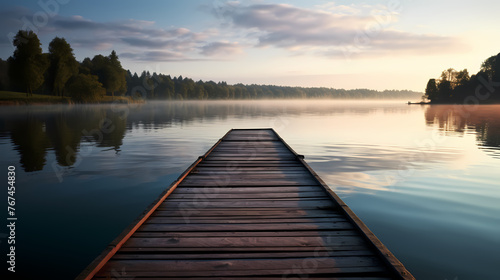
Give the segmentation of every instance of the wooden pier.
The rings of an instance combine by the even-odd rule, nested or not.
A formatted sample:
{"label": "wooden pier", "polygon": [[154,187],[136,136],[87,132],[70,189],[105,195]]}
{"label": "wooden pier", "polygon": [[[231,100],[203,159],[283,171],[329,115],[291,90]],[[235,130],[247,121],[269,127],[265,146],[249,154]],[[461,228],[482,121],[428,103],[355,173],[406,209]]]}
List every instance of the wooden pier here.
{"label": "wooden pier", "polygon": [[304,157],[297,154],[271,129],[231,130],[204,155],[195,162],[128,228],[93,262],[79,275],[77,279],[306,279],[339,279],[352,280],[415,279],[396,258],[333,191],[318,176],[304,161]]}

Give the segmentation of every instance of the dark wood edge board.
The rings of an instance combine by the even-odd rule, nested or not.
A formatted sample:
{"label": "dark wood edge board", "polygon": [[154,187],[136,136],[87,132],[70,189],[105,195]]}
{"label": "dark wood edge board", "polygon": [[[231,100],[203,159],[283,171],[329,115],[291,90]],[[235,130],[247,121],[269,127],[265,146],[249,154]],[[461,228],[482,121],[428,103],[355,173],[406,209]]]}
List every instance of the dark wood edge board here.
{"label": "dark wood edge board", "polygon": [[197,165],[211,153],[232,130],[230,130],[220,139],[202,156],[201,156],[193,163],[164,191],[160,195],[139,217],[126,228],[124,230],[117,238],[110,243],[106,249],[75,278],[75,280],[91,280],[99,271],[116,253],[122,246],[137,230],[153,213],[188,175],[195,169]]}
{"label": "dark wood edge board", "polygon": [[318,182],[327,192],[330,197],[338,204],[340,208],[346,215],[351,222],[361,231],[363,235],[369,242],[368,242],[382,258],[393,272],[402,279],[407,280],[416,280],[413,276],[404,266],[362,221],[343,201],[321,178],[305,161],[304,156],[296,153],[291,146],[288,145],[273,129],[273,131],[281,142],[296,156],[298,161],[302,163]]}

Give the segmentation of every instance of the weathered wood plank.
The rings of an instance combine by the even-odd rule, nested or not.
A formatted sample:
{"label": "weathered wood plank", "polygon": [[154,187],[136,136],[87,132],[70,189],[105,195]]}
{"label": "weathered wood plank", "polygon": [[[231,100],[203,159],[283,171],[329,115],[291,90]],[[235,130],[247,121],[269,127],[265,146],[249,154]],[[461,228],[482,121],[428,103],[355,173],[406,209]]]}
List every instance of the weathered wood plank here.
{"label": "weathered wood plank", "polygon": [[339,213],[331,214],[333,213],[316,214],[304,216],[298,216],[286,215],[278,216],[280,215],[272,216],[271,215],[265,216],[250,216],[252,215],[242,216],[220,215],[204,216],[196,215],[199,213],[186,213],[187,215],[170,216],[167,214],[159,213],[151,216],[154,217],[160,217],[167,218],[172,220],[172,222],[177,220],[182,222],[189,223],[194,221],[213,220],[218,220],[222,219],[224,220],[228,220],[232,219],[241,221],[255,219],[265,220],[266,221],[271,222],[271,220],[277,222],[278,219],[289,219],[294,220],[308,218],[306,219],[335,218],[343,218],[344,216]]}
{"label": "weathered wood plank", "polygon": [[241,136],[240,137],[234,136],[236,137],[232,137],[225,139],[225,141],[244,142],[261,142],[278,141],[278,139],[273,137],[261,137],[247,136],[249,137]]}
{"label": "weathered wood plank", "polygon": [[242,193],[296,193],[316,191],[323,191],[322,187],[315,185],[317,186],[292,186],[282,187],[278,186],[262,187],[249,187],[245,186],[227,187],[188,187],[178,187],[175,192],[177,194],[183,193],[206,194],[216,194],[229,193],[233,194]]}
{"label": "weathered wood plank", "polygon": [[[310,279],[319,280],[394,280],[394,278],[382,277],[338,277],[334,276],[326,277],[315,277]],[[233,280],[236,279],[232,276],[223,277],[225,276],[207,276],[191,277],[182,277],[183,280]],[[274,276],[269,276],[265,276],[243,277],[236,278],[239,280],[283,280],[283,276],[279,275]],[[108,279],[112,277],[116,279],[131,280],[131,277],[125,274],[121,275],[117,272],[112,276],[101,276],[93,278],[96,279]],[[177,279],[177,276],[161,276],[160,278],[154,277],[149,277],[143,278],[136,275],[133,279],[161,280],[170,279]],[[302,275],[297,276],[293,275],[284,276],[288,279],[301,279]]]}
{"label": "weathered wood plank", "polygon": [[229,254],[245,252],[304,252],[327,251],[335,252],[338,251],[361,250],[369,250],[370,246],[362,245],[357,246],[351,245],[333,245],[326,247],[311,246],[289,247],[224,247],[220,247],[216,249],[208,247],[198,247],[192,248],[188,247],[184,248],[162,247],[150,247],[146,248],[140,247],[125,247],[121,248],[121,252],[126,253],[139,254],[137,253],[151,254],[166,253],[170,254],[179,253],[206,253],[211,254],[215,251]]}
{"label": "weathered wood plank", "polygon": [[230,201],[220,202],[209,200],[208,201],[198,202],[199,201],[179,202],[175,202],[169,201],[159,206],[158,210],[181,208],[191,208],[195,207],[200,208],[200,207],[207,208],[239,208],[243,207],[250,208],[259,208],[264,207],[273,208],[277,208],[314,209],[332,208],[336,206],[332,201],[328,200],[312,201],[289,201],[269,200],[239,201]]}
{"label": "weathered wood plank", "polygon": [[319,251],[283,252],[269,252],[263,253],[259,252],[239,253],[223,253],[203,254],[193,253],[189,254],[176,252],[168,254],[168,253],[145,254],[135,253],[119,253],[113,258],[116,260],[160,260],[205,259],[205,260],[212,259],[257,259],[288,258],[292,257],[297,258],[311,258],[335,256],[374,256],[373,252],[369,250],[330,251]]}
{"label": "weathered wood plank", "polygon": [[295,224],[285,223],[263,224],[259,223],[245,224],[213,224],[193,223],[187,224],[183,223],[179,224],[143,224],[137,231],[166,231],[170,232],[183,231],[203,231],[207,232],[212,231],[245,231],[258,230],[262,231],[291,230],[350,230],[354,227],[348,222],[338,222],[334,223],[301,223]]}
{"label": "weathered wood plank", "polygon": [[353,245],[357,246],[367,244],[364,240],[357,236],[346,236],[342,237],[329,238],[315,237],[297,237],[293,238],[285,237],[207,237],[196,238],[194,237],[172,238],[139,238],[131,237],[122,247],[136,247],[145,248],[149,247],[158,248],[164,247],[177,248],[212,248],[225,247],[223,248],[236,247],[240,248],[249,247],[272,247],[276,244],[285,247],[323,247],[339,245],[346,246]]}
{"label": "weathered wood plank", "polygon": [[201,203],[205,203],[209,201],[216,202],[229,202],[260,201],[296,201],[300,202],[319,201],[329,201],[328,196],[301,197],[278,197],[280,196],[272,197],[250,197],[250,194],[238,194],[239,197],[220,197],[214,196],[214,197],[200,196],[192,198],[173,198],[169,200],[169,203],[176,202],[191,202],[197,205]]}
{"label": "weathered wood plank", "polygon": [[212,152],[212,156],[215,155],[219,156],[222,154],[227,154],[228,156],[248,154],[249,155],[286,155],[295,156],[290,151],[285,148],[264,147],[244,148],[219,147]]}
{"label": "weathered wood plank", "polygon": [[196,174],[208,176],[219,175],[285,175],[302,174],[307,175],[306,171],[301,169],[293,170],[273,169],[267,170],[255,170],[244,168],[229,170],[222,168],[215,167],[214,169],[202,168],[193,171],[191,174]]}
{"label": "weathered wood plank", "polygon": [[[248,270],[226,271],[208,271],[196,270],[196,267],[193,267],[189,270],[184,271],[150,272],[141,272],[143,271],[135,272],[135,271],[128,273],[126,278],[117,278],[120,279],[150,279],[153,277],[161,277],[160,280],[166,276],[171,277],[166,279],[186,279],[186,277],[201,277],[205,279],[212,279],[212,277],[226,276],[237,277],[229,279],[240,279],[240,276],[267,276],[271,275],[282,276],[278,279],[283,279],[283,277],[295,279],[294,278],[300,277],[304,274],[296,275],[294,274],[292,269],[285,270],[285,269]],[[319,268],[314,270],[315,274],[337,276],[349,274],[358,275],[385,275],[385,269],[380,266],[375,266],[373,267],[334,268]],[[98,276],[103,277],[108,277],[105,279],[109,279],[119,272],[115,272],[120,268],[113,268],[109,274],[103,274]]]}
{"label": "weathered wood plank", "polygon": [[188,232],[178,232],[174,233],[170,232],[136,232],[135,237],[158,237],[169,238],[192,237],[205,237],[209,236],[214,237],[297,237],[297,236],[301,237],[312,236],[316,237],[333,238],[337,236],[360,236],[355,230],[338,230],[328,230],[314,231],[316,230],[304,231],[297,230],[291,231],[239,231],[231,232],[227,231],[211,232],[198,231]]}
{"label": "weathered wood plank", "polygon": [[246,154],[255,155],[287,155],[294,156],[294,154],[284,147],[262,147],[219,147],[213,151],[213,155],[225,154],[238,155]]}
{"label": "weathered wood plank", "polygon": [[199,167],[217,168],[221,171],[246,169],[247,168],[271,168],[275,169],[292,168],[298,168],[302,167],[299,162],[291,161],[276,162],[266,161],[207,161],[199,165]]}
{"label": "weathered wood plank", "polygon": [[269,140],[270,141],[261,141],[257,142],[249,141],[225,141],[218,146],[220,148],[228,148],[226,147],[237,148],[243,147],[250,148],[261,148],[259,147],[268,148],[283,148],[283,144],[281,142],[277,141],[273,141]]}
{"label": "weathered wood plank", "polygon": [[[232,219],[218,217],[220,218],[214,219],[191,219],[190,222],[193,223],[216,224],[237,224],[260,223],[305,223],[328,222],[343,222],[348,220],[344,217],[326,218],[301,218],[289,219],[291,218],[281,219],[278,218],[274,219],[267,219],[263,218],[257,219],[238,219],[230,218]],[[171,224],[185,223],[184,220],[178,219],[174,219],[166,217],[152,217],[145,223],[166,224]]]}
{"label": "weathered wood plank", "polygon": [[288,163],[290,164],[283,163],[279,164],[273,163],[268,163],[264,162],[259,164],[260,163],[245,162],[247,163],[234,163],[214,162],[210,162],[212,163],[208,163],[200,164],[199,167],[224,168],[227,170],[235,170],[247,168],[253,168],[257,167],[262,168],[262,167],[267,168],[265,167],[274,168],[280,168],[297,167],[301,167],[301,165],[296,163]]}
{"label": "weathered wood plank", "polygon": [[201,208],[183,209],[178,208],[178,209],[165,210],[159,209],[151,216],[186,217],[197,217],[201,218],[208,217],[231,217],[235,216],[240,217],[249,217],[253,218],[258,217],[264,218],[271,217],[330,217],[338,215],[341,215],[339,211],[332,209],[325,210],[305,209],[290,209],[282,210],[274,208],[262,209],[256,208],[236,209],[232,209],[229,211],[226,209],[205,209]]}
{"label": "weathered wood plank", "polygon": [[[358,277],[336,277],[338,276],[320,277],[314,276],[314,278],[308,277],[308,279],[321,280],[394,280],[394,278],[386,277],[375,277],[370,276],[368,277],[364,276]],[[273,276],[263,275],[264,276],[244,277],[238,277],[237,280],[283,280],[284,276],[287,279],[300,279],[305,277],[302,275],[289,275],[285,276],[277,275]],[[236,279],[232,276],[198,276],[200,277],[192,276],[182,277],[183,280],[233,280]],[[116,279],[131,280],[131,278],[125,274],[121,276],[119,273],[115,273],[114,276],[109,276],[96,277],[95,279],[105,279],[109,280],[112,277]],[[162,276],[158,278],[156,277],[135,277],[132,279],[162,280],[169,279],[178,279],[177,276]]]}
{"label": "weathered wood plank", "polygon": [[197,207],[199,208],[209,204],[221,203],[226,202],[233,203],[239,203],[243,202],[247,203],[254,202],[273,202],[273,203],[277,201],[282,202],[295,202],[299,203],[312,202],[324,202],[329,200],[325,197],[313,197],[311,198],[267,198],[269,199],[263,198],[245,198],[223,199],[224,198],[219,199],[213,198],[211,199],[201,198],[173,199],[169,200],[169,204],[176,203],[183,204],[178,207]]}
{"label": "weathered wood plank", "polygon": [[324,198],[328,198],[325,191],[318,191],[316,192],[305,192],[297,193],[299,192],[281,193],[273,193],[269,192],[263,193],[210,193],[206,193],[201,196],[200,197],[200,193],[177,193],[170,195],[170,199],[198,199],[202,198],[209,199],[228,199],[249,198],[247,199],[256,198],[268,198],[266,199],[275,198],[317,198],[319,197]]}
{"label": "weathered wood plank", "polygon": [[256,157],[252,158],[242,157],[228,157],[222,158],[214,157],[205,160],[201,165],[201,166],[212,163],[218,163],[222,161],[223,163],[238,164],[246,164],[250,163],[255,164],[272,164],[281,165],[290,164],[288,165],[294,164],[301,167],[300,161],[299,163],[294,157],[285,157],[282,159],[279,157]]}
{"label": "weathered wood plank", "polygon": [[204,174],[196,173],[192,173],[190,176],[190,180],[219,180],[223,179],[228,180],[274,180],[278,179],[295,180],[307,180],[307,182],[315,182],[310,179],[307,173],[302,171],[292,173],[284,174],[283,173],[279,174],[264,174],[260,173],[252,174],[240,174],[208,173]]}
{"label": "weathered wood plank", "polygon": [[263,147],[259,146],[255,147],[248,147],[244,146],[240,147],[227,147],[221,146],[215,149],[214,149],[211,155],[218,155],[219,153],[242,154],[254,154],[258,155],[263,154],[284,154],[293,156],[294,154],[291,152],[285,147]]}
{"label": "weathered wood plank", "polygon": [[310,168],[272,129],[249,129],[230,131],[190,168],[190,172],[175,183],[176,188],[163,202],[155,205],[154,212],[148,212],[146,219],[133,227],[133,231],[126,234],[124,239],[112,244],[111,252],[93,268],[88,268],[78,279],[136,279],[295,279],[336,279],[351,280],[414,279],[405,269],[392,259],[388,261],[376,241],[361,224],[359,220]]}
{"label": "weathered wood plank", "polygon": [[[117,260],[111,261],[104,268],[102,273],[110,272],[114,269],[122,267],[127,267],[127,274],[131,276],[135,275],[152,276],[161,276],[166,274],[179,276],[188,275],[229,275],[235,276],[240,275],[262,275],[262,271],[271,274],[292,274],[293,267],[303,267],[305,258],[291,258],[289,259],[257,259],[241,260],[237,259],[231,260]],[[315,258],[315,269],[310,271],[310,275],[318,272],[325,273],[373,272],[386,271],[377,258],[367,256],[365,257],[344,257]]]}
{"label": "weathered wood plank", "polygon": [[295,180],[279,179],[250,180],[251,179],[233,179],[221,177],[219,178],[213,178],[209,180],[186,179],[179,185],[184,187],[199,186],[203,186],[207,187],[214,186],[218,187],[227,186],[233,187],[238,186],[306,186],[315,185],[317,181],[307,178],[303,178]]}
{"label": "weathered wood plank", "polygon": [[280,155],[272,154],[274,155],[270,155],[248,156],[240,155],[224,156],[214,155],[209,158],[211,159],[207,160],[207,162],[216,161],[234,161],[232,162],[239,161],[247,162],[264,161],[271,161],[288,162],[286,161],[292,162],[296,162],[296,157],[291,155]]}

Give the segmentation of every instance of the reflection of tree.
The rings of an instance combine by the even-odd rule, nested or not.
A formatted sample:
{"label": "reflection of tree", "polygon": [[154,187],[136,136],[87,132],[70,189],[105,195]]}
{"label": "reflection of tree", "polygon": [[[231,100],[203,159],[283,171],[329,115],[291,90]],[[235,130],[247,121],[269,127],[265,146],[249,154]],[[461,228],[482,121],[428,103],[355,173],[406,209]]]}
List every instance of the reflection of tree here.
{"label": "reflection of tree", "polygon": [[25,171],[29,172],[42,170],[45,163],[46,150],[49,146],[49,140],[44,130],[44,126],[43,122],[28,114],[25,119],[18,119],[11,124],[11,139],[20,155],[20,162]]}
{"label": "reflection of tree", "polygon": [[339,103],[333,104],[324,100],[319,100],[316,102],[292,102],[280,100],[270,100],[265,103],[261,101],[174,101],[167,102],[161,101],[149,102],[136,108],[130,109],[130,113],[127,119],[128,123],[134,128],[139,124],[142,124],[144,129],[152,129],[169,127],[174,124],[189,123],[198,120],[210,121],[217,120],[224,120],[231,117],[243,117],[247,118],[270,117],[280,117],[306,115],[321,115],[325,116],[350,114],[359,115],[363,115],[372,113],[376,111],[381,111],[385,113],[405,112],[410,111],[409,107],[386,106],[374,107],[372,103],[355,102],[351,103]]}
{"label": "reflection of tree", "polygon": [[439,125],[439,127],[445,131],[449,131],[463,133],[468,129],[474,129],[476,132],[478,144],[482,146],[500,148],[500,106],[498,105],[463,106],[451,105],[437,105],[428,107],[425,114],[427,124],[432,125]]}
{"label": "reflection of tree", "polygon": [[[498,120],[491,120],[493,121],[489,123],[483,124],[477,127],[478,135],[478,139],[484,146],[495,147],[500,147],[500,120],[496,119]],[[492,124],[492,122],[496,122],[496,124]]]}
{"label": "reflection of tree", "polygon": [[48,117],[46,122],[47,126],[47,133],[49,136],[53,147],[55,152],[57,162],[61,166],[71,166],[75,163],[76,159],[76,154],[80,141],[80,137],[79,132],[74,129],[75,127],[68,123],[68,120],[61,114],[56,114],[58,115]]}
{"label": "reflection of tree", "polygon": [[106,111],[106,117],[101,123],[102,141],[97,145],[100,147],[112,147],[115,151],[119,151],[121,145],[123,144],[122,141],[125,135],[127,125],[125,120],[122,116],[117,114],[110,111]]}
{"label": "reflection of tree", "polygon": [[13,142],[19,152],[21,164],[26,172],[42,170],[46,162],[45,156],[48,149],[53,149],[55,154],[57,163],[61,166],[69,167],[74,165],[77,159],[80,145],[82,141],[94,141],[98,147],[111,147],[116,150],[120,149],[126,130],[126,119],[123,118],[123,114],[115,113],[105,106],[76,106],[71,108],[59,108],[45,111],[36,109],[17,112],[4,116],[0,126],[1,134],[10,133]]}

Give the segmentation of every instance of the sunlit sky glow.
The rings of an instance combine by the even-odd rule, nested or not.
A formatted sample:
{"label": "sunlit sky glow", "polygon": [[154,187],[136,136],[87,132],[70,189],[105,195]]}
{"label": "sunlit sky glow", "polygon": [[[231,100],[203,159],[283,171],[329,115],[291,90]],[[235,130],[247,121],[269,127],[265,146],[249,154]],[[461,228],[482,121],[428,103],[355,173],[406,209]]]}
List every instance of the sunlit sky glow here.
{"label": "sunlit sky glow", "polygon": [[242,1],[206,0],[172,1],[140,1],[122,0],[102,1],[50,0],[30,1],[20,0],[0,2],[0,57],[6,59],[13,53],[12,36],[20,29],[34,29],[41,40],[43,49],[47,52],[48,44],[55,36],[64,37],[72,46],[78,60],[100,54],[108,55],[113,49],[117,51],[124,68],[139,72],[145,70],[177,76],[182,75],[196,79],[219,81],[298,86],[320,86],[340,88],[403,89],[423,91],[428,79],[439,75],[444,68],[467,69],[472,73],[477,72],[483,59],[500,52],[500,38],[498,34],[500,1],[433,1],[397,0],[375,1],[280,1],[268,0]]}

